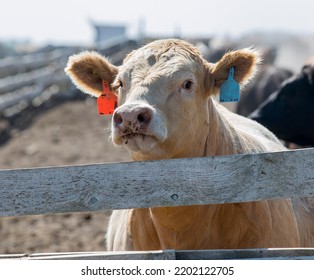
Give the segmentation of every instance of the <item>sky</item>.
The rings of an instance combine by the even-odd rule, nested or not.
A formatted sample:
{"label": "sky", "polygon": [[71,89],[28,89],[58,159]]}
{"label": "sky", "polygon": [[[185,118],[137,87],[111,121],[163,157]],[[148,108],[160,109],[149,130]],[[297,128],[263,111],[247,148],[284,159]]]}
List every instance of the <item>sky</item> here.
{"label": "sky", "polygon": [[126,25],[129,36],[134,37],[138,34],[139,22],[146,22],[142,27],[146,34],[154,36],[173,36],[177,34],[190,37],[218,35],[236,37],[242,34],[257,31],[279,31],[308,34],[314,34],[314,0],[214,0],[133,0],[48,0],[1,0],[0,17],[0,41],[17,40],[30,40],[38,44],[92,44],[95,34],[90,22],[93,21],[98,23]]}

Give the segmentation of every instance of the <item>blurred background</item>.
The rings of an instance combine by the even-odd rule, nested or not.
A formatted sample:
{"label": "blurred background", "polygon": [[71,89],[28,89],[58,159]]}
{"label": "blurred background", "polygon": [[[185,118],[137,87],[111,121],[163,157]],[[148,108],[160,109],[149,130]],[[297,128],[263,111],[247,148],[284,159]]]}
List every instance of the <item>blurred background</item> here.
{"label": "blurred background", "polygon": [[[228,50],[252,46],[261,50],[264,57],[264,63],[260,75],[272,73],[283,73],[268,90],[270,95],[283,80],[298,72],[314,53],[314,22],[313,18],[314,2],[307,0],[276,1],[222,0],[217,1],[199,0],[166,0],[152,1],[136,0],[130,1],[124,0],[110,1],[92,0],[86,1],[2,0],[0,12],[0,169],[30,168],[34,167],[128,161],[130,160],[127,151],[115,148],[108,140],[110,117],[98,116],[94,99],[79,92],[71,83],[63,70],[70,55],[85,50],[96,50],[107,56],[117,65],[121,64],[124,56],[132,50],[154,39],[167,38],[181,38],[189,41],[199,47],[204,57],[214,63]],[[80,251],[105,251],[104,237],[110,212],[102,213],[75,213],[21,217],[0,217],[0,254],[19,253]],[[229,108],[247,116],[258,104],[243,104],[240,110],[235,103]],[[247,94],[257,86],[251,83],[245,90]],[[262,80],[262,76],[256,80]]]}

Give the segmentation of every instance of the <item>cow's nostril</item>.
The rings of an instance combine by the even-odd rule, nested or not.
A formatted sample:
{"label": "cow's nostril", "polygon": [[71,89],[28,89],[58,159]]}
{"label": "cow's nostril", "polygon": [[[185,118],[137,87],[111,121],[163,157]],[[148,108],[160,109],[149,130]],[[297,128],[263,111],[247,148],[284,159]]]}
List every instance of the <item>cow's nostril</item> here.
{"label": "cow's nostril", "polygon": [[113,121],[114,119],[114,124],[117,125],[121,125],[123,123],[123,119],[121,115],[119,113],[115,113],[114,116]]}
{"label": "cow's nostril", "polygon": [[151,119],[151,114],[147,111],[140,113],[137,118],[137,120],[141,123],[149,124],[149,123]]}
{"label": "cow's nostril", "polygon": [[143,114],[139,114],[137,118],[139,122],[144,122],[145,120],[145,118]]}

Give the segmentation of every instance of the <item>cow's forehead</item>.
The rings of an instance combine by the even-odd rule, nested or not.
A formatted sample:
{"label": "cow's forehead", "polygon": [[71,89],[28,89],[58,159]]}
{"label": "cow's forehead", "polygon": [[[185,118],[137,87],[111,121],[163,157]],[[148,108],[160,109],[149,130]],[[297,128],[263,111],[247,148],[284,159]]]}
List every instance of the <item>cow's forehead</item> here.
{"label": "cow's forehead", "polygon": [[164,56],[168,54],[176,53],[179,55],[183,55],[188,56],[197,60],[201,60],[201,54],[199,50],[194,46],[193,45],[181,40],[173,39],[169,39],[167,40],[158,40],[144,46],[130,53],[126,60],[136,54],[140,54],[140,55],[148,58],[149,57],[153,56],[158,59],[158,57]]}
{"label": "cow's forehead", "polygon": [[142,75],[169,76],[179,71],[183,71],[195,73],[203,67],[203,60],[198,50],[190,44],[179,44],[174,41],[166,42],[164,44],[160,41],[154,44],[149,44],[144,47],[130,53],[124,61],[123,66],[120,68],[121,72],[133,73],[129,76],[133,76],[134,74],[144,76]]}

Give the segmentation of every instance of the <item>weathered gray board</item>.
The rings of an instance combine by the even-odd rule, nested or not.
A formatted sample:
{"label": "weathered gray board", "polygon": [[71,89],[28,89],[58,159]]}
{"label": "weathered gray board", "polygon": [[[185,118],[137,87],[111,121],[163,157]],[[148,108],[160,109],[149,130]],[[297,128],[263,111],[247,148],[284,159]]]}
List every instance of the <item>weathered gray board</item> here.
{"label": "weathered gray board", "polygon": [[211,260],[244,259],[277,259],[288,260],[301,259],[314,260],[314,248],[297,248],[295,249],[249,249],[227,250],[210,250],[188,251],[182,251],[170,250],[158,251],[110,252],[76,252],[62,253],[40,254],[29,254],[0,255],[0,259],[17,259],[40,260]]}
{"label": "weathered gray board", "polygon": [[81,166],[10,170],[0,170],[0,216],[10,216],[66,212],[89,211],[112,209],[141,208],[149,207],[240,202],[287,197],[297,197],[314,196],[314,148],[308,149],[271,153],[239,155],[140,162],[89,165]]}

